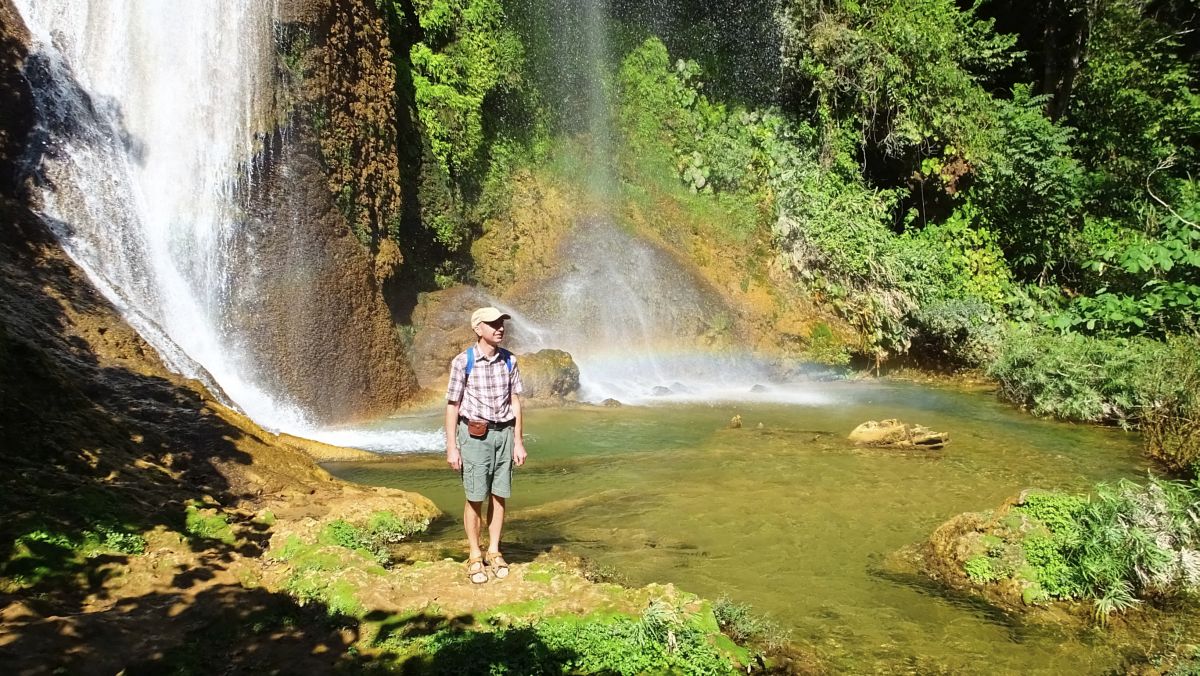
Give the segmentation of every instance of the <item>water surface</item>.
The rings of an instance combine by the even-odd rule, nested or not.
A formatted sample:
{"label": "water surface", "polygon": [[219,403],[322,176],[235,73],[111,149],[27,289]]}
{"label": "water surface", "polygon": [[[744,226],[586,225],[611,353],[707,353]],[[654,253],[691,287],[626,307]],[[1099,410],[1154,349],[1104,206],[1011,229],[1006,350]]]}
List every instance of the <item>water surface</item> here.
{"label": "water surface", "polygon": [[[667,581],[712,599],[725,594],[768,614],[791,631],[793,639],[844,672],[1053,673],[1100,673],[1119,666],[1129,652],[1097,630],[1080,634],[1024,625],[970,600],[943,594],[923,581],[885,573],[880,563],[891,552],[926,538],[936,526],[959,512],[990,509],[1029,486],[1084,491],[1097,482],[1145,476],[1136,436],[1117,430],[1042,421],[1023,415],[988,396],[902,384],[831,383],[811,385],[822,394],[810,404],[730,403],[531,410],[527,415],[528,465],[517,473],[505,545],[518,561],[559,544],[620,573],[633,585]],[[430,535],[457,549],[464,541],[456,521],[463,505],[458,480],[439,453],[417,453],[378,463],[330,465],[332,473],[353,481],[417,491],[432,498],[447,514]],[[844,438],[861,421],[892,417],[949,432],[953,441],[940,453],[854,449]],[[396,429],[434,429],[441,418],[434,416],[390,420]],[[733,415],[741,415],[741,429],[728,428]]]}

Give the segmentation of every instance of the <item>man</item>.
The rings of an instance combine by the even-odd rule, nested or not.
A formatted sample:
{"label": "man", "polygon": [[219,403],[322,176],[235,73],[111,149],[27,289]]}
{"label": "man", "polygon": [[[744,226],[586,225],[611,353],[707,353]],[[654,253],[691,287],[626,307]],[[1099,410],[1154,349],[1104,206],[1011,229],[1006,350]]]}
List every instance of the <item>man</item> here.
{"label": "man", "polygon": [[[507,499],[511,494],[512,467],[523,465],[527,456],[523,441],[523,421],[519,395],[522,387],[515,357],[501,346],[505,330],[504,321],[511,317],[492,306],[476,310],[471,317],[471,325],[477,339],[475,344],[452,360],[448,387],[445,423],[447,463],[454,469],[460,471],[466,496],[464,524],[469,544],[469,553],[466,569],[470,582],[480,584],[488,581],[487,565],[498,580],[507,577],[508,566],[499,549]],[[488,500],[488,548],[485,554],[480,547],[481,508],[484,500]]]}

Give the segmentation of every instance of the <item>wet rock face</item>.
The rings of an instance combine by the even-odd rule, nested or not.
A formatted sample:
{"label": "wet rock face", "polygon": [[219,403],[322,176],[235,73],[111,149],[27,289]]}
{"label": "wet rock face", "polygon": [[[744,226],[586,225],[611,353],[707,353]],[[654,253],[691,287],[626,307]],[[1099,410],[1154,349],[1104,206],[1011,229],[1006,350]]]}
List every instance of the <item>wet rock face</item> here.
{"label": "wet rock face", "polygon": [[[277,10],[283,36],[278,99],[282,129],[273,134],[259,161],[263,174],[252,186],[248,226],[236,248],[244,253],[238,307],[227,320],[241,335],[241,347],[252,354],[268,390],[281,393],[319,423],[349,422],[388,414],[414,395],[419,386],[380,291],[403,258],[385,231],[401,209],[392,104],[395,75],[383,20],[375,3],[358,0],[284,0]],[[314,111],[322,111],[319,124]]]}
{"label": "wet rock face", "polygon": [[523,388],[523,397],[533,399],[561,399],[572,395],[579,389],[579,370],[570,354],[561,350],[546,349],[533,353],[520,355],[518,362]]}
{"label": "wet rock face", "polygon": [[417,391],[417,381],[392,324],[373,273],[371,254],[359,243],[331,201],[315,147],[301,136],[284,145],[277,137],[275,153],[252,203],[252,218],[237,249],[248,252],[241,268],[250,282],[233,321],[244,333],[245,348],[253,353],[264,378],[321,423],[343,422],[381,416],[393,411]]}
{"label": "wet rock face", "polygon": [[24,75],[25,59],[28,54],[29,34],[18,13],[9,0],[0,0],[0,112],[0,171],[0,195],[15,196],[19,180],[16,162],[22,153],[34,118],[32,92]]}

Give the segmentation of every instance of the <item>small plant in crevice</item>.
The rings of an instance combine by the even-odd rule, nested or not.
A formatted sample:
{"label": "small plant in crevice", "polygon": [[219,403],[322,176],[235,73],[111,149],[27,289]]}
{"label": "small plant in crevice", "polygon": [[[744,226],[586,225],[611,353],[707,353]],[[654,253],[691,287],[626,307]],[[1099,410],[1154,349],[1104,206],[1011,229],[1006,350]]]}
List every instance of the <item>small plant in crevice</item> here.
{"label": "small plant in crevice", "polygon": [[776,650],[786,645],[790,637],[789,632],[767,617],[758,613],[748,604],[735,602],[723,594],[713,605],[713,613],[722,631],[736,642],[752,642],[760,644],[768,650]]}

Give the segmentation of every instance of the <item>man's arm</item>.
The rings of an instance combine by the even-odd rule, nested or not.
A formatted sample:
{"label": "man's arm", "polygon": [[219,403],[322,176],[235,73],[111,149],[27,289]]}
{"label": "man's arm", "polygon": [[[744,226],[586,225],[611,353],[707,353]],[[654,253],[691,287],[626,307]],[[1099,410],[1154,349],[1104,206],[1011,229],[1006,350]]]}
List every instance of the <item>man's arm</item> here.
{"label": "man's arm", "polygon": [[516,466],[524,465],[527,455],[523,440],[523,417],[520,399],[520,395],[512,394],[510,405],[515,415],[514,443],[513,458]]}
{"label": "man's arm", "polygon": [[455,470],[460,470],[462,466],[461,454],[457,442],[457,428],[460,404],[457,402],[447,402],[445,421],[446,451],[446,458],[449,465]]}

